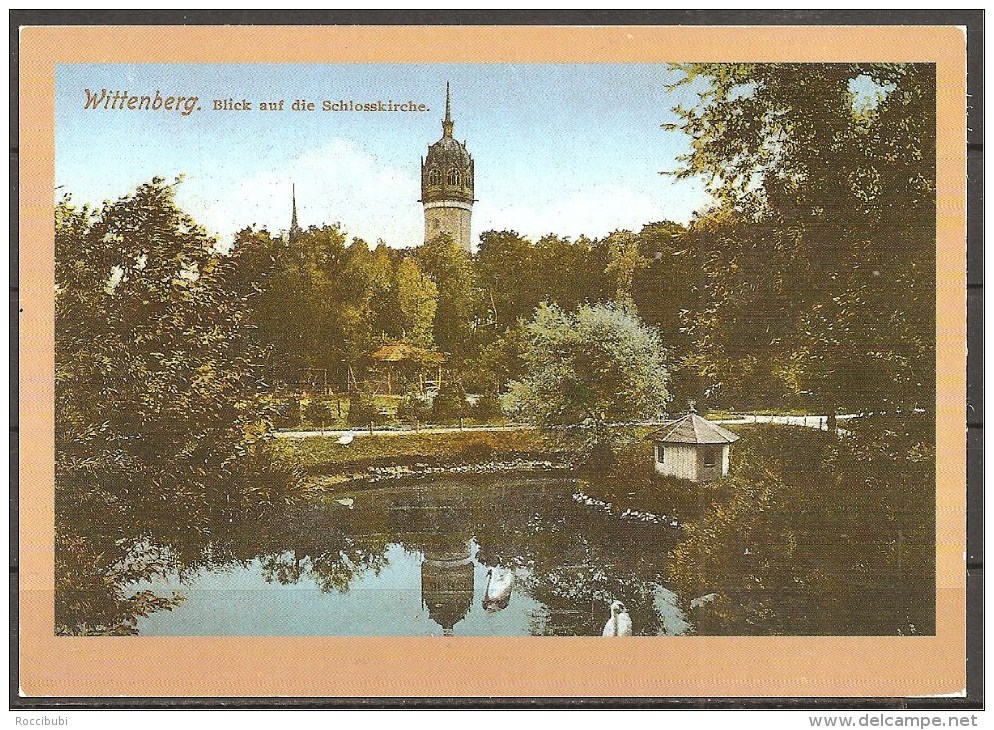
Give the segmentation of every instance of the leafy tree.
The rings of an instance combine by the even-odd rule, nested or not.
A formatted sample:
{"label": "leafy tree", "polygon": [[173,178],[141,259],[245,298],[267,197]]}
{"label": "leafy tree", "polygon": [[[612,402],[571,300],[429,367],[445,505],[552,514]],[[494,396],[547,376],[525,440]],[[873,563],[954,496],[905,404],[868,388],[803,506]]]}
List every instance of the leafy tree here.
{"label": "leafy tree", "polygon": [[635,316],[614,304],[583,305],[573,315],[554,305],[542,304],[531,322],[525,328],[526,345],[523,355],[526,371],[525,378],[511,383],[505,400],[508,413],[545,428],[581,429],[589,436],[591,444],[601,443],[608,439],[612,422],[656,416],[668,398],[666,354],[657,332],[646,326]]}
{"label": "leafy tree", "polygon": [[375,423],[382,419],[380,414],[371,396],[367,393],[355,390],[349,394],[349,403],[347,417],[347,422],[349,425],[366,427],[371,423]]}
{"label": "leafy tree", "polygon": [[304,368],[326,368],[340,373],[346,356],[341,338],[336,336],[342,327],[339,316],[341,292],[336,285],[342,276],[346,255],[346,236],[337,225],[311,228],[295,237],[293,242],[278,249],[276,269],[259,304],[257,319],[260,339],[271,347],[273,367],[291,380],[295,379],[294,372]]}
{"label": "leafy tree", "polygon": [[533,254],[533,247],[530,241],[514,231],[491,231],[481,234],[479,247],[474,263],[477,284],[480,288],[487,321],[492,323],[497,333],[515,325],[519,319],[530,319],[536,306],[549,294],[542,290],[538,279],[537,262]]}
{"label": "leafy tree", "polygon": [[333,381],[344,385],[348,369],[361,373],[377,339],[401,335],[403,324],[396,286],[394,255],[382,244],[372,251],[362,239],[348,240],[345,232],[337,225],[313,227],[295,236],[293,243],[277,247],[276,272],[269,278],[256,315],[260,340],[269,346],[271,364],[283,377],[295,383],[301,369],[314,368],[330,371]]}
{"label": "leafy tree", "polygon": [[640,317],[648,324],[658,328],[671,348],[684,352],[688,349],[690,341],[687,332],[687,317],[696,311],[700,284],[700,252],[682,225],[668,221],[645,224],[637,236],[637,246],[642,259],[637,265],[631,287],[632,295]]}
{"label": "leafy tree", "polygon": [[705,88],[695,106],[677,109],[679,123],[670,126],[691,136],[692,146],[678,175],[704,177],[718,205],[717,211],[700,217],[692,226],[705,240],[705,290],[696,329],[699,356],[722,373],[712,385],[736,381],[747,390],[749,379],[760,378],[766,389],[801,398],[824,409],[930,407],[934,390],[935,78],[932,66],[905,64],[687,64],[683,83],[704,82]]}
{"label": "leafy tree", "polygon": [[329,402],[321,398],[313,398],[307,401],[303,409],[303,414],[307,421],[313,426],[323,427],[334,420],[337,414],[337,410],[333,408]]}
{"label": "leafy tree", "polygon": [[450,381],[442,386],[439,392],[433,399],[431,413],[431,420],[436,423],[452,423],[468,413],[468,406],[464,390],[461,385]]}
{"label": "leafy tree", "polygon": [[434,280],[438,293],[438,301],[433,328],[436,345],[445,352],[452,354],[457,362],[471,353],[473,338],[472,328],[475,309],[473,270],[469,254],[452,241],[447,235],[443,234],[425,243],[416,250],[415,257],[422,271]]}
{"label": "leafy tree", "polygon": [[524,321],[506,330],[495,340],[482,343],[476,357],[466,363],[460,380],[467,389],[473,392],[497,395],[502,391],[509,380],[522,378],[525,373],[521,357],[524,347]]}
{"label": "leafy tree", "polygon": [[477,421],[485,422],[499,419],[504,416],[499,397],[492,393],[487,393],[482,396],[473,404],[472,411],[473,416]]}
{"label": "leafy tree", "polygon": [[370,276],[371,291],[369,303],[373,339],[394,340],[404,338],[410,328],[401,308],[401,293],[399,277],[399,269],[402,263],[402,258],[399,251],[391,248],[380,239],[372,252],[372,259],[370,263]]}
{"label": "leafy tree", "polygon": [[[166,553],[132,550],[138,543],[163,541],[162,530],[203,532],[221,509],[251,514],[284,500],[295,484],[294,474],[273,472],[258,479],[264,461],[259,451],[274,412],[258,369],[258,349],[248,333],[255,292],[240,269],[248,257],[222,255],[211,238],[175,204],[175,187],[157,177],[130,195],[95,210],[75,208],[67,198],[57,205],[55,219],[56,265],[55,501],[56,511],[56,621],[59,632],[126,633],[134,629],[134,617],[166,605],[140,593],[131,597],[120,591],[121,582],[151,577],[167,568]],[[86,590],[102,583],[104,591]]]}
{"label": "leafy tree", "polygon": [[231,252],[234,271],[230,279],[230,285],[234,291],[242,296],[253,307],[253,317],[262,297],[268,289],[272,277],[276,271],[276,262],[284,243],[280,238],[272,236],[266,229],[245,228],[237,233]]}
{"label": "leafy tree", "polygon": [[547,301],[567,310],[575,310],[580,304],[610,301],[616,295],[617,281],[608,275],[609,255],[608,246],[580,235],[575,241],[548,234],[535,243],[534,255],[537,262],[537,289],[542,292],[539,301]]}
{"label": "leafy tree", "polygon": [[433,326],[439,298],[438,288],[433,280],[423,273],[414,258],[406,255],[397,267],[396,276],[396,286],[402,325],[402,332],[408,340],[419,346],[430,348],[433,344]]}
{"label": "leafy tree", "polygon": [[429,420],[431,413],[431,404],[427,399],[416,393],[408,393],[401,401],[398,405],[397,414],[397,418],[402,422],[409,424],[424,423]]}
{"label": "leafy tree", "polygon": [[636,276],[640,270],[646,267],[647,262],[640,253],[638,239],[629,231],[617,231],[608,236],[605,242],[608,250],[609,261],[604,271],[614,283],[615,288],[614,299],[620,306],[633,312],[635,311],[634,286]]}

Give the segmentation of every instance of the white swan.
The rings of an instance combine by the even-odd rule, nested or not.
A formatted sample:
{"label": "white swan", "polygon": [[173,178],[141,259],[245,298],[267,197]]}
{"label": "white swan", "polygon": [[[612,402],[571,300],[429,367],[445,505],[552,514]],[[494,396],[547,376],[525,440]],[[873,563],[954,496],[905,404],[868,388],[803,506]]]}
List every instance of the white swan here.
{"label": "white swan", "polygon": [[337,440],[337,443],[344,445],[348,445],[352,443],[356,435],[351,431],[350,431],[340,436]]}
{"label": "white swan", "polygon": [[488,612],[494,612],[507,607],[509,603],[515,576],[511,571],[500,568],[492,568],[487,571],[488,580],[481,606]]}
{"label": "white swan", "polygon": [[632,622],[626,608],[622,602],[616,600],[611,603],[611,617],[604,626],[603,636],[632,636]]}

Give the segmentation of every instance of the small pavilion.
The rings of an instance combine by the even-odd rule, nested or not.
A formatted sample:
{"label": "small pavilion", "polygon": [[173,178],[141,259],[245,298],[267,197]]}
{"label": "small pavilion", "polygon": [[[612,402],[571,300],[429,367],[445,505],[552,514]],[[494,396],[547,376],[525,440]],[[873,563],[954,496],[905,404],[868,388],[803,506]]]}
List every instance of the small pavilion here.
{"label": "small pavilion", "polygon": [[699,483],[717,480],[729,472],[731,444],[738,440],[739,436],[691,411],[685,416],[664,426],[649,434],[646,438],[654,443],[654,470],[659,475],[679,478]]}
{"label": "small pavilion", "polygon": [[370,354],[376,368],[384,374],[387,394],[393,394],[395,386],[405,386],[413,381],[418,384],[419,392],[423,392],[426,380],[434,376],[436,387],[440,387],[442,379],[442,366],[446,360],[445,354],[414,345],[406,342],[399,341],[386,343]]}

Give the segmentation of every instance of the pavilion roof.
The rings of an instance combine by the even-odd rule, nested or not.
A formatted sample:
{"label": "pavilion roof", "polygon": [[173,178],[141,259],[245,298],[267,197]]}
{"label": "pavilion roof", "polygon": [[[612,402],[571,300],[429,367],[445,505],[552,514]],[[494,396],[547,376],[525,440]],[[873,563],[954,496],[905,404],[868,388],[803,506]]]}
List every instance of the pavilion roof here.
{"label": "pavilion roof", "polygon": [[726,429],[692,412],[677,420],[670,422],[645,437],[657,443],[712,444],[731,443],[738,440],[739,436]]}
{"label": "pavilion roof", "polygon": [[438,365],[444,363],[446,359],[443,353],[426,349],[404,342],[391,342],[383,345],[370,354],[372,359],[380,362],[391,363],[406,361],[422,364]]}

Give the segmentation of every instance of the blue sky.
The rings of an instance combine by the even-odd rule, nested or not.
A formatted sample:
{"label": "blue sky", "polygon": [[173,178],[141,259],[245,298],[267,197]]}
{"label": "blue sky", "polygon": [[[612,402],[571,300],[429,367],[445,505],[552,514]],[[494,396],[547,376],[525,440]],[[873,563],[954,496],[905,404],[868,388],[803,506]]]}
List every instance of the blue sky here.
{"label": "blue sky", "polygon": [[[685,222],[709,200],[700,181],[677,181],[659,172],[674,169],[676,156],[687,151],[687,137],[659,126],[673,119],[672,106],[693,104],[693,90],[668,91],[665,86],[677,76],[663,65],[615,64],[332,64],[230,65],[64,65],[56,74],[56,184],[78,202],[96,203],[125,194],[153,176],[186,176],[178,194],[180,203],[200,222],[223,238],[251,223],[280,231],[289,225],[290,184],[295,183],[301,225],[340,222],[349,234],[399,247],[417,245],[423,236],[423,214],[419,202],[419,159],[441,135],[445,82],[451,82],[455,138],[465,141],[476,162],[476,203],[473,215],[474,238],[487,229],[513,229],[534,238],[548,233],[598,236],[665,218]],[[84,109],[85,91],[104,89],[140,94],[198,96],[203,111],[191,113]],[[429,111],[388,113],[257,111],[259,101],[300,99],[337,100],[414,102],[427,104]],[[212,99],[250,99],[252,112],[212,112]]]}

